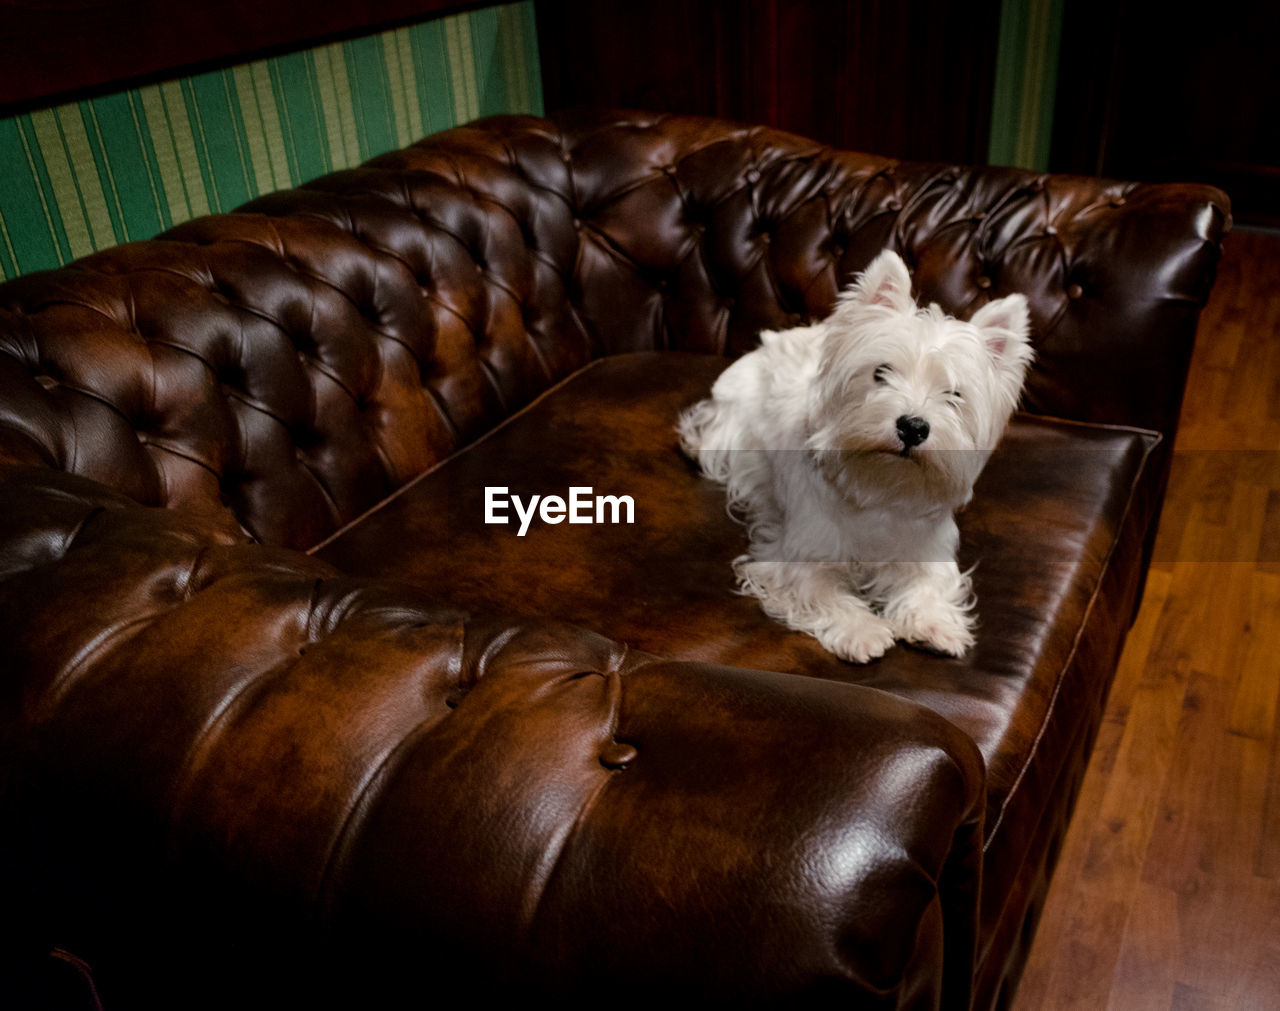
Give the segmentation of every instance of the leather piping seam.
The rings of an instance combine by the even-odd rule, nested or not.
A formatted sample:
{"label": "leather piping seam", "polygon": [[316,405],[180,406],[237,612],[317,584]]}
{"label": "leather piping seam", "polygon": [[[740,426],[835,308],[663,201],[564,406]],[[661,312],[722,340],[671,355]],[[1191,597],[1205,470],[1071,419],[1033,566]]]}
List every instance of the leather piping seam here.
{"label": "leather piping seam", "polygon": [[341,536],[406,493],[441,468],[490,439],[540,404],[543,400],[604,362],[608,358],[597,358],[590,361],[544,391],[522,408],[503,419],[476,439],[460,447],[394,491],[385,498],[338,529],[316,544],[306,549],[305,554],[312,555],[326,547]]}
{"label": "leather piping seam", "polygon": [[1102,588],[1103,576],[1110,570],[1115,551],[1123,535],[1126,523],[1131,513],[1137,490],[1153,452],[1164,440],[1158,433],[1151,433],[1156,436],[1144,448],[1138,472],[1130,483],[1129,493],[1097,580],[1075,633],[1070,651],[1060,667],[1051,697],[1037,733],[1015,780],[1001,803],[1000,810],[983,842],[983,851],[985,855],[996,836],[1011,802],[1037,755],[1039,747],[1056,708],[1067,672],[1073,663]]}

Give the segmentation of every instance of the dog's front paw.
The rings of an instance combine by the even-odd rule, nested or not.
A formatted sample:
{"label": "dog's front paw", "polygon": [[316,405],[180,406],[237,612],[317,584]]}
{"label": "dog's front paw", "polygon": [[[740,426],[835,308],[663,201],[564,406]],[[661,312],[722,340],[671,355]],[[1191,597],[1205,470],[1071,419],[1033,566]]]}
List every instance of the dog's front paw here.
{"label": "dog's front paw", "polygon": [[975,640],[969,617],[965,611],[943,606],[937,606],[932,608],[906,609],[892,616],[892,624],[897,638],[939,653],[956,657],[963,656],[973,645]]}
{"label": "dog's front paw", "polygon": [[823,647],[843,660],[859,663],[866,663],[883,655],[895,642],[895,633],[889,623],[868,611],[849,614],[845,620],[817,629],[813,633]]}

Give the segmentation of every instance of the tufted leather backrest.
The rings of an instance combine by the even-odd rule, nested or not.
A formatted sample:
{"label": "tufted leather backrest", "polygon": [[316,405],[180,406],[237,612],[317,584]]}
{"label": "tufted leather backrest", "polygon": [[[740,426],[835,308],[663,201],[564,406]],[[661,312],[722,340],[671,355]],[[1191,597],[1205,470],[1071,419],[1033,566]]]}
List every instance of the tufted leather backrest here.
{"label": "tufted leather backrest", "polygon": [[[1207,185],[1151,185],[999,168],[910,163],[835,149],[776,131],[694,118],[610,114],[563,124],[560,134],[581,241],[574,273],[585,329],[610,352],[668,347],[739,354],[754,346],[759,330],[795,325],[829,314],[837,294],[886,245],[904,255],[919,295],[963,319],[994,298],[1021,291],[1029,299],[1037,356],[1024,405],[1036,413],[1174,432],[1198,315],[1212,286],[1222,238],[1231,225],[1227,195]],[[520,152],[522,124],[503,124],[516,135],[492,137],[490,143]]]}
{"label": "tufted leather backrest", "polygon": [[923,296],[962,316],[1012,290],[1029,294],[1039,356],[1026,401],[1038,412],[1173,431],[1198,311],[1206,298],[1229,208],[1223,195],[1205,186],[1144,186],[995,169],[918,165],[832,150],[791,135],[713,120],[623,113],[560,124],[528,117],[504,117],[453,130],[341,173],[77,262],[0,286],[0,459],[56,467],[96,479],[142,502],[233,517],[267,543],[313,545],[597,355],[666,347],[740,354],[760,331],[826,315],[839,289],[886,244],[904,253]]}

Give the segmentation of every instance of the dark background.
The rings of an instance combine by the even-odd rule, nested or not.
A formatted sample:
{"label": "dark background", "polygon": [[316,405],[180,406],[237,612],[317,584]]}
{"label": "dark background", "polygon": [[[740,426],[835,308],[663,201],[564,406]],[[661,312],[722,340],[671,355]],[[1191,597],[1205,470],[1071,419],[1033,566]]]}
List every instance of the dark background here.
{"label": "dark background", "polygon": [[[586,104],[702,113],[773,125],[844,147],[910,159],[980,163],[987,159],[1001,0],[564,0],[535,0],[546,110]],[[1065,0],[1049,170],[1139,179],[1184,179],[1211,182],[1229,191],[1240,223],[1280,227],[1280,5],[1270,0],[1244,0],[1188,6],[1150,0]],[[0,114],[344,37],[485,4],[429,0],[58,0],[0,0]]]}

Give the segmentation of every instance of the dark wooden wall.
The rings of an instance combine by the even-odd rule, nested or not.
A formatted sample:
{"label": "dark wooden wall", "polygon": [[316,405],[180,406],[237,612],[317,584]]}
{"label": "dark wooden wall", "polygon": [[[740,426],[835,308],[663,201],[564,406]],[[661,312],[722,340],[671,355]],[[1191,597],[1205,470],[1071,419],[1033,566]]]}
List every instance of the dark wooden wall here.
{"label": "dark wooden wall", "polygon": [[[547,110],[594,104],[710,114],[773,125],[840,146],[910,159],[982,163],[987,159],[1001,4],[998,0],[747,0],[735,3],[714,0],[535,0]],[[1273,0],[1229,0],[1214,7],[1185,8],[1160,0],[1072,0],[1064,4],[1050,170],[1130,179],[1204,181],[1220,186],[1232,197],[1237,222],[1280,227],[1280,5]]]}
{"label": "dark wooden wall", "polygon": [[987,156],[1000,0],[743,0],[733,3],[710,0],[536,0],[545,105],[549,111],[583,105],[605,105],[717,115],[780,127],[841,147],[912,159],[981,163]]}
{"label": "dark wooden wall", "polygon": [[1065,5],[1058,101],[1050,168],[1124,178],[1203,181],[1222,187],[1231,197],[1237,222],[1280,227],[1280,6],[1272,0],[1233,0],[1211,7],[1182,8],[1153,0],[1075,0]]}

